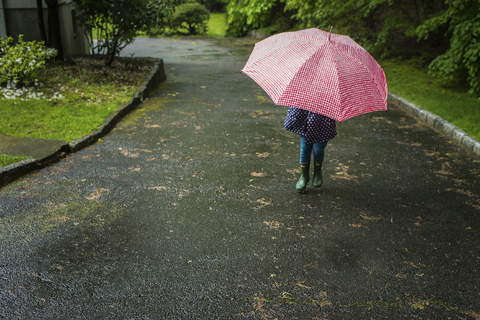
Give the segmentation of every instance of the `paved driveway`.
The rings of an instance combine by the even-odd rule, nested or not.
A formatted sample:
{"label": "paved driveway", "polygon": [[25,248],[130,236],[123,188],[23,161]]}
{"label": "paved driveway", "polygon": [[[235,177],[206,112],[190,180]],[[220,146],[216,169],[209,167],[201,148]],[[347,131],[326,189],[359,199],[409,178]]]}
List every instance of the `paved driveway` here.
{"label": "paved driveway", "polygon": [[240,71],[252,47],[248,41],[137,39],[123,55],[164,57],[168,80],[159,86],[152,96],[102,141],[63,160],[0,189],[0,318],[11,319],[426,319],[478,319],[480,315],[480,163],[458,151],[454,145],[401,110],[358,116],[338,125],[339,135],[328,144],[324,168],[325,183],[319,190],[309,186],[304,194],[296,193],[299,137],[282,129],[286,108],[274,107],[262,90]]}

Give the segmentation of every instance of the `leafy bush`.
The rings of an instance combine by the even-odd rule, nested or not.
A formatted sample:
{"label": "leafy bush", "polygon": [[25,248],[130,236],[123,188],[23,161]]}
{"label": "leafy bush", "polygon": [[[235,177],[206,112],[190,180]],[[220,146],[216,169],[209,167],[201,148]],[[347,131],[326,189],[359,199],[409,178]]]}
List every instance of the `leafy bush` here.
{"label": "leafy bush", "polygon": [[227,35],[235,37],[247,35],[248,31],[267,27],[273,24],[278,24],[279,21],[289,21],[287,28],[291,28],[296,21],[292,16],[293,11],[289,11],[285,6],[285,0],[230,0],[227,7],[227,16],[228,22],[227,31]]}
{"label": "leafy bush", "polygon": [[15,45],[12,37],[5,37],[0,39],[0,84],[8,83],[11,86],[32,84],[37,77],[38,72],[44,67],[47,60],[56,55],[56,50],[46,48],[43,42],[32,41],[28,42],[23,42],[23,35],[19,35],[18,43]]}
{"label": "leafy bush", "polygon": [[178,5],[178,0],[153,0],[153,1],[149,8],[153,17],[154,22],[150,26],[147,32],[148,35],[153,37],[166,35],[172,31],[167,29],[171,24],[173,13],[175,9],[176,5]]}
{"label": "leafy bush", "polygon": [[186,25],[189,34],[193,35],[198,34],[205,34],[207,31],[207,25],[210,15],[207,9],[202,5],[198,3],[185,3],[177,7],[173,15],[172,22],[172,27],[178,29],[182,28]]}
{"label": "leafy bush", "polygon": [[247,13],[244,6],[242,6],[242,1],[231,0],[227,6],[227,28],[226,32],[228,36],[237,37],[246,35],[250,28],[247,22]]}
{"label": "leafy bush", "polygon": [[164,27],[153,27],[147,31],[147,34],[152,37],[163,36],[165,34],[166,30],[166,28]]}

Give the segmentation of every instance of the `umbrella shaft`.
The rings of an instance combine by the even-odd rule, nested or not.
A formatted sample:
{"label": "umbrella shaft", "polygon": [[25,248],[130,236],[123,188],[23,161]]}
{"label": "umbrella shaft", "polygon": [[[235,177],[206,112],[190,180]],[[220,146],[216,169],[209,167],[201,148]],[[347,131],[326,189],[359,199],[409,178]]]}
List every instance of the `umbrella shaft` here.
{"label": "umbrella shaft", "polygon": [[306,132],[307,126],[308,121],[311,113],[311,111],[309,111],[306,119],[304,124],[303,131],[304,132]]}

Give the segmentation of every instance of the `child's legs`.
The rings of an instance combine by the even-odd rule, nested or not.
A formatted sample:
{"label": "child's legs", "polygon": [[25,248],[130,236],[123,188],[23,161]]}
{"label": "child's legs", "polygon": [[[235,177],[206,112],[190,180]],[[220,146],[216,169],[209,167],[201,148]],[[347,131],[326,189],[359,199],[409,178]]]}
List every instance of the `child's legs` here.
{"label": "child's legs", "polygon": [[314,158],[316,162],[323,162],[324,158],[324,151],[328,141],[324,142],[318,143],[313,144],[313,148]]}
{"label": "child's legs", "polygon": [[301,135],[300,144],[300,163],[304,164],[309,163],[310,163],[311,154],[313,145],[309,144],[306,144],[306,138],[302,136]]}

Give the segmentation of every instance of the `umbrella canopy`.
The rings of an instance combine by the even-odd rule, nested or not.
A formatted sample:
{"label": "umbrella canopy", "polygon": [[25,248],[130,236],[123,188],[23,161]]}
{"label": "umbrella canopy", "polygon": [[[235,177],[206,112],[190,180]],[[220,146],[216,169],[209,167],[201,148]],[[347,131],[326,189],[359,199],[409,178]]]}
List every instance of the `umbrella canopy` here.
{"label": "umbrella canopy", "polygon": [[255,46],[242,72],[249,76],[263,88],[276,105],[295,107],[321,114],[339,121],[343,121],[354,116],[375,111],[387,111],[387,86],[384,72],[380,66],[369,53],[349,37],[343,35],[333,34],[314,28],[294,32],[288,32],[275,35],[259,42]]}

